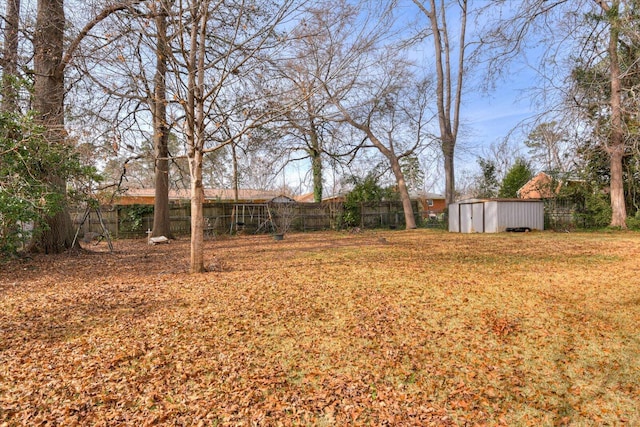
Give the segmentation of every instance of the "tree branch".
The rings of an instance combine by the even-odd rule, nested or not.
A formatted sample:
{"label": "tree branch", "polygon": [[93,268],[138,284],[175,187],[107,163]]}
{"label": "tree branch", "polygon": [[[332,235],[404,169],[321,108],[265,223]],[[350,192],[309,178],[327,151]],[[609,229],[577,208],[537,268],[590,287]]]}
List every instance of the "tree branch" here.
{"label": "tree branch", "polygon": [[114,4],[104,9],[89,22],[85,26],[80,32],[72,41],[65,53],[59,66],[63,69],[70,63],[74,55],[80,44],[93,28],[111,15],[119,11],[131,8],[135,5],[144,2],[144,0],[134,0],[115,4]]}

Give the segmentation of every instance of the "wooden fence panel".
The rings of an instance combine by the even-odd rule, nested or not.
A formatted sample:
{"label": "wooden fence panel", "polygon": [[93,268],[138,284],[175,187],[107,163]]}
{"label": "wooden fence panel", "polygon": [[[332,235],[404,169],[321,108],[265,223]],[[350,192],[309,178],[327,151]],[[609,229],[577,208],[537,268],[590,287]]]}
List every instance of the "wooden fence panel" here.
{"label": "wooden fence panel", "polygon": [[[277,214],[273,207],[268,209],[266,204],[216,202],[203,205],[206,235],[225,234],[240,231],[248,233],[261,233],[275,231],[271,221],[277,222]],[[295,205],[291,231],[314,231],[340,228],[342,222],[343,208],[342,203],[330,202],[332,203],[301,203]],[[101,212],[106,226],[113,238],[137,238],[146,237],[147,231],[152,229],[153,225],[152,207],[142,207],[138,212],[144,212],[139,216],[131,215],[131,206],[119,206],[112,208],[102,208]],[[403,228],[405,223],[401,202],[381,202],[379,203],[364,203],[361,207],[361,222],[365,228]],[[185,236],[190,234],[190,204],[177,203],[170,206],[171,232],[177,236]],[[84,215],[84,209],[72,213],[75,226],[80,228],[79,236],[103,233],[95,210],[91,212],[84,224],[80,227],[80,223]],[[414,213],[416,217],[416,221],[420,221],[418,202],[413,202]]]}

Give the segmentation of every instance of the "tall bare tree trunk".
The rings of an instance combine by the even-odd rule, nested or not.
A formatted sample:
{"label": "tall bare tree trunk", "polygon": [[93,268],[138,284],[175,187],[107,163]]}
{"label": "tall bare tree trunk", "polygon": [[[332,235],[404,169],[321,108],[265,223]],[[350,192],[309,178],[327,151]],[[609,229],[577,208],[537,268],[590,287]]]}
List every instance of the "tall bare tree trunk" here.
{"label": "tall bare tree trunk", "polygon": [[36,27],[34,41],[35,54],[34,58],[35,78],[33,105],[39,116],[40,121],[47,127],[51,142],[60,143],[65,140],[64,121],[64,66],[62,62],[65,20],[63,0],[38,0]]}
{"label": "tall bare tree trunk", "polygon": [[205,58],[208,12],[208,2],[201,3],[195,2],[191,4],[191,15],[194,19],[190,33],[190,46],[187,70],[188,70],[187,98],[187,142],[188,146],[187,155],[189,163],[191,186],[191,228],[190,249],[191,253],[190,266],[190,273],[200,273],[205,272],[204,259],[204,219],[203,210],[204,196],[202,168],[205,139],[205,115],[204,108]]}
{"label": "tall bare tree trunk", "polygon": [[413,229],[417,228],[414,214],[409,192],[399,160],[396,156],[391,156],[389,159],[392,171],[396,179],[399,194],[402,202],[405,219],[406,229]]}
{"label": "tall bare tree trunk", "polygon": [[190,156],[189,161],[191,180],[191,223],[190,258],[190,273],[201,273],[205,271],[204,262],[204,217],[203,213],[204,193],[202,177],[202,167],[203,155],[200,150],[195,150],[192,156]]}
{"label": "tall bare tree trunk", "polygon": [[313,184],[314,202],[318,203],[322,202],[323,192],[323,179],[322,175],[323,171],[322,156],[321,158],[322,152],[320,145],[320,139],[313,120],[311,120],[310,133],[309,135],[311,144],[308,151],[311,159],[312,165]]}
{"label": "tall bare tree trunk", "polygon": [[454,164],[455,138],[452,136],[447,136],[445,135],[441,143],[444,160],[445,180],[445,194],[447,206],[450,204],[455,202],[455,173]]}
{"label": "tall bare tree trunk", "polygon": [[18,36],[19,26],[20,0],[7,0],[5,20],[4,42],[3,57],[2,63],[3,67],[2,84],[2,103],[0,107],[2,111],[11,112],[17,111],[17,103],[18,95],[15,84],[15,80],[18,76],[17,70],[18,68]]}
{"label": "tall bare tree trunk", "polygon": [[[618,55],[619,37],[619,27],[618,16],[610,17],[610,37],[609,44],[611,92],[610,107],[611,105],[611,133],[610,140],[607,150],[610,157],[610,171],[611,175],[610,186],[610,193],[612,213],[611,226],[616,227],[627,228],[626,223],[626,210],[624,194],[623,177],[623,168],[622,163],[625,149],[624,140],[624,133],[622,117],[621,94],[621,74]],[[619,5],[619,1],[614,1],[610,10],[618,11]]]}
{"label": "tall bare tree trunk", "polygon": [[233,181],[234,201],[238,202],[239,196],[239,176],[238,163],[236,143],[235,142],[231,144],[232,156],[232,167]]}
{"label": "tall bare tree trunk", "polygon": [[153,118],[154,133],[153,137],[155,156],[155,173],[154,180],[155,186],[154,215],[152,236],[156,237],[160,236],[173,237],[170,226],[169,193],[169,152],[168,147],[169,135],[167,123],[166,110],[167,101],[166,97],[167,51],[167,8],[166,1],[158,2],[155,20],[157,33],[156,46],[156,71],[154,79]]}
{"label": "tall bare tree trunk", "polygon": [[[35,77],[33,106],[38,114],[38,119],[46,128],[45,136],[50,144],[66,144],[66,133],[64,127],[64,76],[63,49],[65,20],[63,0],[38,0],[36,28],[34,38],[34,69]],[[74,233],[68,207],[64,201],[64,206],[58,213],[46,219],[46,223],[38,240],[32,248],[47,253],[59,253],[71,247],[73,241]],[[56,171],[43,171],[46,179],[55,186],[60,194],[66,195],[66,182],[58,176]]]}
{"label": "tall bare tree trunk", "polygon": [[457,42],[458,46],[457,70],[454,71],[451,62],[452,47],[449,39],[446,16],[448,14],[445,2],[441,2],[439,8],[435,0],[429,0],[429,8],[425,6],[421,0],[412,0],[429,19],[433,38],[436,64],[436,81],[437,105],[440,133],[441,148],[444,160],[445,178],[445,194],[447,205],[455,202],[455,171],[454,166],[455,150],[459,125],[459,116],[464,75],[466,29],[467,11],[467,0],[457,2],[460,9],[460,30]]}

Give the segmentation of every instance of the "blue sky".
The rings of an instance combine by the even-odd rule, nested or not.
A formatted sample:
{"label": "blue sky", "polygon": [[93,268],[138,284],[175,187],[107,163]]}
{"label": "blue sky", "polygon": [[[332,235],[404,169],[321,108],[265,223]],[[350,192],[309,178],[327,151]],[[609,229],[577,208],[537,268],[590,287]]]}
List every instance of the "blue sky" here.
{"label": "blue sky", "polygon": [[[463,99],[461,118],[466,130],[470,135],[462,135],[460,143],[462,148],[461,157],[468,151],[479,157],[492,144],[498,144],[511,132],[516,130],[512,136],[514,144],[520,143],[523,135],[516,128],[524,121],[532,117],[535,113],[523,92],[526,88],[527,82],[531,82],[531,76],[525,76],[520,79],[509,82],[504,82],[500,85],[500,89],[488,94],[478,93],[469,93]],[[470,146],[466,151],[465,146]]]}
{"label": "blue sky", "polygon": [[[507,70],[501,73],[505,77],[493,82],[494,89],[486,93],[479,88],[486,85],[480,83],[486,76],[486,71],[481,66],[471,69],[472,73],[466,76],[461,109],[461,124],[456,151],[456,175],[460,176],[467,170],[477,171],[477,157],[485,155],[492,144],[497,145],[510,135],[510,147],[522,146],[524,136],[518,127],[522,122],[532,118],[536,113],[530,100],[531,94],[526,91],[536,84],[537,77],[531,65],[536,63],[539,53],[534,50],[525,53],[510,63]],[[428,26],[423,15],[418,10],[412,0],[401,0],[400,5],[405,11],[404,15],[408,22],[417,19],[421,22],[417,26],[422,27]],[[431,38],[427,38],[418,49],[422,58],[416,57],[417,62],[423,62],[427,68],[434,64],[429,51],[433,49]],[[455,45],[458,25],[455,19],[459,11],[453,10],[447,15],[450,40]],[[467,43],[474,39],[474,19],[469,16],[467,31]],[[431,191],[443,192],[445,180],[441,179],[433,184]],[[452,60],[458,55],[455,49],[452,53]],[[513,157],[526,153],[514,152]],[[507,5],[504,13],[508,13],[509,7]],[[476,6],[481,2],[471,2]]]}

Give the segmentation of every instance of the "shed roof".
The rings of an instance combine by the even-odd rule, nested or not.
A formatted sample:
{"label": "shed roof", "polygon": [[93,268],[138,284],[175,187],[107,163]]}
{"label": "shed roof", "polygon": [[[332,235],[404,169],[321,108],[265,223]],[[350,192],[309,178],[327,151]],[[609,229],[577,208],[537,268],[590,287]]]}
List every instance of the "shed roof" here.
{"label": "shed roof", "polygon": [[529,199],[507,198],[473,198],[467,199],[456,201],[455,203],[472,203],[493,202],[514,202],[523,203],[540,202],[540,199]]}

